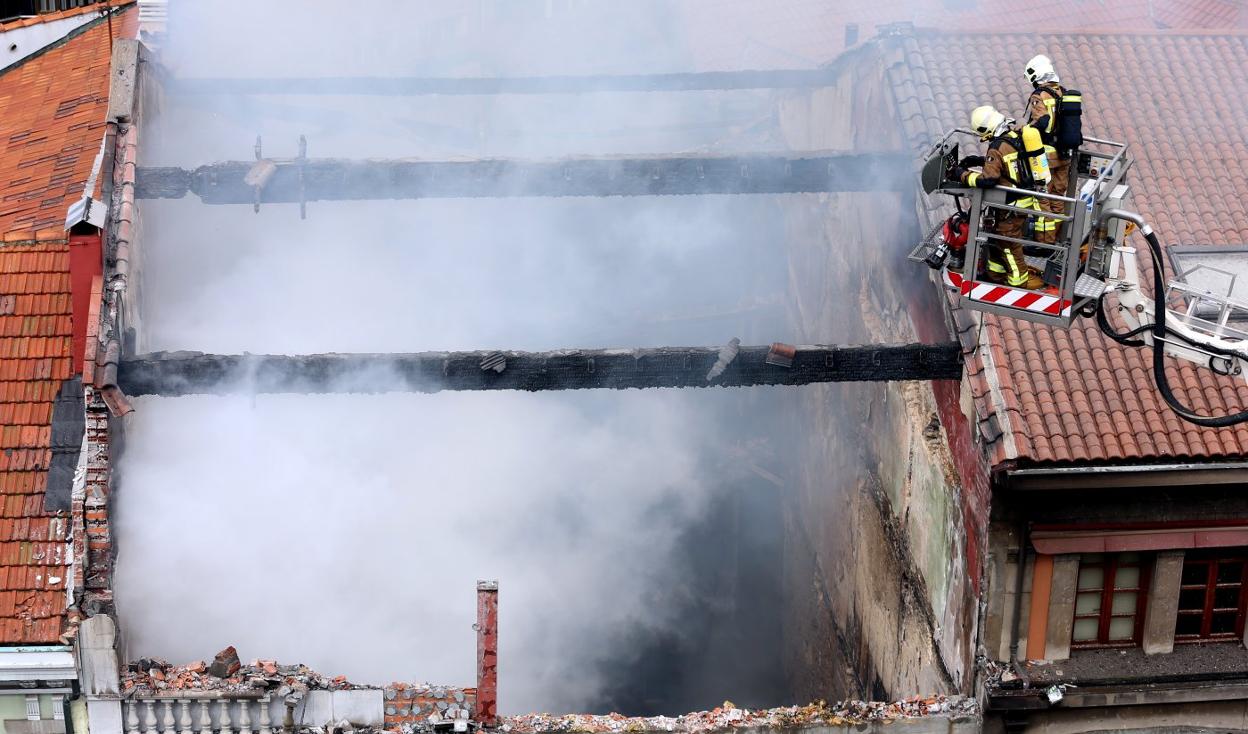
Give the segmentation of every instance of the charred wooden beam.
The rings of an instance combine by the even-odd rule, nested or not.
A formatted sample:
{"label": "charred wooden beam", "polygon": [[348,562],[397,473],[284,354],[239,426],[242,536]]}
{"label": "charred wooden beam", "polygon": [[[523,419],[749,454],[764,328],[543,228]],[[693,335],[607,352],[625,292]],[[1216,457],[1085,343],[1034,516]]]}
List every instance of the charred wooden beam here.
{"label": "charred wooden beam", "polygon": [[661,92],[813,88],[830,85],[835,73],[828,69],[801,69],[797,70],[755,70],[627,75],[451,78],[422,77],[239,78],[184,78],[171,81],[170,88],[174,93],[251,95],[272,94],[403,96],[430,95],[571,94],[614,92]]}
{"label": "charred wooden beam", "polygon": [[595,350],[431,352],[400,354],[220,355],[191,352],[155,353],[122,360],[117,385],[128,395],[177,396],[195,394],[437,392],[447,390],[548,390],[779,385],[799,385],[825,382],[960,379],[962,366],[961,348],[958,344],[858,346],[737,346],[735,342],[722,348],[709,347]]}
{"label": "charred wooden beam", "polygon": [[[723,157],[704,156],[543,160],[490,159],[457,161],[316,159],[277,161],[233,161],[202,166],[192,171],[179,168],[140,168],[137,172],[136,196],[140,198],[178,198],[190,191],[209,204],[252,204],[257,202],[256,181],[261,181],[258,203],[286,203],[325,200],[410,199],[456,197],[581,197],[729,194],[756,194],[904,190],[911,161],[899,153],[791,156],[748,155]],[[262,165],[264,176],[248,174]]]}

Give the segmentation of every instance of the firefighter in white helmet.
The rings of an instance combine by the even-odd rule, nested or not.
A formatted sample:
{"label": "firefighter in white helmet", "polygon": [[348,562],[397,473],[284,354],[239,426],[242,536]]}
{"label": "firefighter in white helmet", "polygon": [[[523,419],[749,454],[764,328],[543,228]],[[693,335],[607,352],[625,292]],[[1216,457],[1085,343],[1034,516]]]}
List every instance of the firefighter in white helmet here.
{"label": "firefighter in white helmet", "polygon": [[[1050,58],[1040,53],[1026,63],[1024,72],[1033,89],[1027,101],[1027,122],[1039,131],[1046,150],[1051,176],[1047,192],[1064,197],[1068,189],[1070,162],[1073,152],[1082,142],[1081,126],[1079,120],[1082,109],[1082,98],[1079,90],[1067,90],[1062,85]],[[1040,218],[1036,224],[1036,240],[1051,243],[1056,242],[1058,220]],[[1042,209],[1060,214],[1066,210],[1063,202],[1045,199],[1041,201]]]}
{"label": "firefighter in white helmet", "polygon": [[[985,188],[1003,185],[1018,188],[1030,188],[1030,177],[1024,167],[1026,163],[1022,155],[1024,148],[1019,134],[1014,128],[1011,120],[990,105],[982,105],[971,112],[971,126],[988,145],[986,156],[966,156],[952,173],[954,178],[967,186]],[[991,238],[988,244],[987,278],[991,281],[1037,291],[1045,286],[1043,281],[1025,262],[1021,243]],[[987,232],[1018,240],[1024,237],[1028,216],[1013,212],[1001,210],[989,210],[984,226]],[[1040,211],[1037,197],[1013,195],[1006,202],[1015,207]],[[979,171],[968,170],[979,166]]]}

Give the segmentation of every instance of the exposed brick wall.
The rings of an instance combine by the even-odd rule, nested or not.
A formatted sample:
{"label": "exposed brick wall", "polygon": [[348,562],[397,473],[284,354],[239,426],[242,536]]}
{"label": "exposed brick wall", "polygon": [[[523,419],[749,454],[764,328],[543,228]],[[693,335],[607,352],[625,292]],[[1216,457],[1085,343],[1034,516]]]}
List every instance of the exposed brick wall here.
{"label": "exposed brick wall", "polygon": [[109,412],[97,390],[88,387],[86,424],[87,448],[86,482],[83,503],[85,532],[87,537],[84,587],[88,595],[103,601],[111,601],[112,568],[114,556],[108,510],[111,479]]}
{"label": "exposed brick wall", "polygon": [[438,711],[443,717],[452,718],[461,710],[467,709],[471,718],[476,697],[476,688],[441,687],[418,684],[394,683],[384,688],[384,720],[387,729],[394,729],[403,724],[413,724],[430,716],[434,711]]}

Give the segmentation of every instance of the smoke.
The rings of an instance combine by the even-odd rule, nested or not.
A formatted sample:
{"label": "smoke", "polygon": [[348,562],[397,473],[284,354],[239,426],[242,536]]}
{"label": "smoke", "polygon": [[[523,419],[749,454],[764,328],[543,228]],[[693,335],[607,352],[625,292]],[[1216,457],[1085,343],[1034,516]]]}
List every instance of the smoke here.
{"label": "smoke", "polygon": [[[786,698],[779,660],[779,475],[784,473],[791,391],[682,391],[139,399],[117,464],[118,606],[130,656],[200,659],[231,643],[246,657],[274,657],[374,684],[394,679],[469,685],[473,679],[475,579],[500,579],[500,708],[648,712],[706,707],[729,697],[746,706],[783,704]],[[787,341],[781,211],[774,197],[312,202],[305,221],[294,206],[211,207],[191,198],[143,203],[143,315],[138,348],[271,353],[631,346]],[[144,164],[194,166],[220,159],[247,159],[258,132],[268,155],[293,155],[298,134],[308,135],[310,156],[362,157],[604,154],[774,148],[768,96],[759,92],[490,98],[177,95],[175,86],[140,131]],[[367,12],[345,13],[335,3],[174,3],[166,63],[176,76],[303,76],[599,73],[687,68],[678,20],[667,3],[509,2],[372,3]]]}
{"label": "smoke", "polygon": [[[943,685],[919,603],[944,610],[944,630],[972,628],[955,608],[966,580],[956,539],[960,497],[952,486],[942,499],[943,466],[925,439],[934,404],[926,387],[874,387],[584,393],[141,399],[118,464],[118,606],[131,657],[201,658],[234,643],[244,655],[296,660],[367,683],[403,679],[465,685],[473,680],[473,581],[500,579],[501,708],[675,713],[731,700],[754,708],[795,697],[929,692]],[[909,304],[940,330],[936,295],[902,256],[917,234],[906,197],[828,196],[310,203],[306,222],[293,206],[208,207],[193,199],[144,203],[141,349],[302,352],[711,344],[916,338]],[[727,67],[811,67],[850,41],[846,9],[825,2],[805,48],[776,49],[775,36],[809,19],[776,3],[693,2],[737,9],[718,23],[692,29],[677,4],[652,0],[498,0],[368,3],[355,12],[327,2],[178,1],[163,59],[182,77],[512,76],[680,71],[716,58]],[[178,94],[176,84],[141,130],[144,164],[192,167],[215,160],[250,158],[257,133],[268,156],[293,156],[301,134],[315,157],[563,156],[778,149],[784,140],[877,150],[897,144],[884,88],[856,78],[803,99],[760,92],[462,97]],[[933,19],[966,28],[1008,28],[1017,9],[1000,2],[938,8],[884,4],[854,19],[868,38],[874,22]],[[931,596],[918,600],[889,527],[903,525]]]}

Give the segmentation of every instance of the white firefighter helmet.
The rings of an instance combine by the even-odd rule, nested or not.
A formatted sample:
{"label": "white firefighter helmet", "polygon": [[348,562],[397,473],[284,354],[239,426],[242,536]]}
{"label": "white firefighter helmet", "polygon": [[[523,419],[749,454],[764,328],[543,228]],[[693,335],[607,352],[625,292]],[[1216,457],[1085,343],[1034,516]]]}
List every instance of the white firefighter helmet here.
{"label": "white firefighter helmet", "polygon": [[974,109],[971,114],[971,127],[981,138],[985,140],[994,135],[998,129],[1006,120],[1005,116],[991,105],[983,105]]}
{"label": "white firefighter helmet", "polygon": [[1051,60],[1045,55],[1041,54],[1035,56],[1027,62],[1025,69],[1025,73],[1029,81],[1034,85],[1039,84],[1051,75],[1055,77],[1056,73]]}

